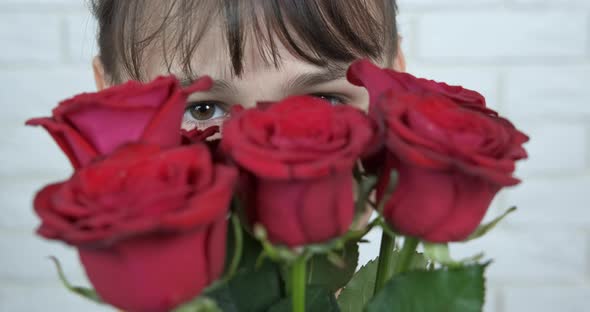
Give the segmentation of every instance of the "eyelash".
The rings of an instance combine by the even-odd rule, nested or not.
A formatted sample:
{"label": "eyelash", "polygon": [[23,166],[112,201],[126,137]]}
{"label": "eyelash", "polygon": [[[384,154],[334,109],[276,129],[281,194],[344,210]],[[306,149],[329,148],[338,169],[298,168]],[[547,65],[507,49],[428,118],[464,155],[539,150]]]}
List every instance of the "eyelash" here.
{"label": "eyelash", "polygon": [[[328,93],[312,93],[314,94],[310,94],[310,95],[315,97],[322,98],[328,101],[333,105],[338,105],[347,104],[347,101],[345,97],[340,95]],[[337,103],[331,103],[333,102],[325,98],[330,98],[337,101]]]}
{"label": "eyelash", "polygon": [[[201,101],[197,102],[191,102],[186,105],[183,120],[183,128],[189,130],[195,128],[199,128],[204,129],[213,125],[218,124],[226,117],[229,111],[229,105],[222,102],[214,101]],[[218,109],[223,111],[223,115],[214,118],[206,119],[198,119],[194,117],[192,111],[197,109],[197,107],[203,105],[209,105],[215,108],[213,115],[217,114]],[[340,105],[347,104],[347,101],[345,97],[340,95],[328,93],[313,93],[309,95],[327,100],[334,105]]]}

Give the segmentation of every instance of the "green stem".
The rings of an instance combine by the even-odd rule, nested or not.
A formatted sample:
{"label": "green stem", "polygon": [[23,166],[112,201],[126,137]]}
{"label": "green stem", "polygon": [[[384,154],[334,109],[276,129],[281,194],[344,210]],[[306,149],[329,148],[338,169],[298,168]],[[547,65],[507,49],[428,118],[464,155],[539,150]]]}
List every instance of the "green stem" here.
{"label": "green stem", "polygon": [[291,268],[291,284],[292,302],[293,312],[305,312],[305,301],[306,279],[306,266],[307,258],[305,255],[301,255],[296,259]]}
{"label": "green stem", "polygon": [[384,232],[382,234],[380,249],[379,259],[376,278],[375,282],[374,293],[375,295],[382,288],[392,275],[392,260],[393,252],[395,244],[395,238]]}
{"label": "green stem", "polygon": [[404,242],[403,246],[400,252],[398,261],[396,263],[394,270],[394,275],[400,274],[408,270],[412,262],[412,258],[414,257],[416,248],[417,248],[419,241],[417,238],[406,236]]}
{"label": "green stem", "polygon": [[243,241],[242,230],[239,218],[234,212],[231,217],[231,222],[232,222],[234,238],[235,242],[234,249],[234,253],[225,278],[227,280],[231,279],[237,270],[240,263],[241,258],[243,249]]}

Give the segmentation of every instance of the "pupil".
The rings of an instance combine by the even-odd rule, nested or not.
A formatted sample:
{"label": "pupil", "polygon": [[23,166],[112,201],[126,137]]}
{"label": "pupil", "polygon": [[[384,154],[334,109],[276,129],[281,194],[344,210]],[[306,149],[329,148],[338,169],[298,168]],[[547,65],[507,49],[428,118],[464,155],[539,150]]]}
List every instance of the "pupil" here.
{"label": "pupil", "polygon": [[205,120],[209,119],[213,116],[215,112],[215,108],[213,105],[209,104],[197,104],[190,110],[192,117],[193,117],[198,120]]}

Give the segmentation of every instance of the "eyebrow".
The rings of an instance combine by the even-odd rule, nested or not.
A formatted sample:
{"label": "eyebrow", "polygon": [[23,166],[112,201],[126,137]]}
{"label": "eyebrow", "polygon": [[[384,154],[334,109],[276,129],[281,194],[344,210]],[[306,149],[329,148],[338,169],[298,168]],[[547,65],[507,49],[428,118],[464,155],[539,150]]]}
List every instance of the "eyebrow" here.
{"label": "eyebrow", "polygon": [[287,80],[283,85],[283,90],[303,90],[313,86],[321,84],[340,79],[346,77],[347,68],[343,67],[337,67],[333,68],[327,68],[323,70],[318,72],[306,73],[300,74]]}
{"label": "eyebrow", "polygon": [[[225,80],[219,79],[213,79],[213,84],[209,92],[220,93],[224,93],[237,94],[238,92],[234,85]],[[191,77],[185,78],[180,79],[180,82],[181,86],[186,87],[190,86],[193,83],[201,77],[197,76],[196,78]]]}
{"label": "eyebrow", "polygon": [[[299,74],[285,81],[282,86],[282,90],[286,91],[291,90],[303,90],[310,87],[340,79],[346,77],[347,67],[334,67],[332,68],[327,68],[317,72]],[[227,81],[222,79],[214,79],[212,87],[208,92],[219,93],[224,93],[237,94],[238,90],[234,85]],[[200,77],[196,76],[195,78],[191,77],[180,79],[180,84],[184,87],[188,87]]]}

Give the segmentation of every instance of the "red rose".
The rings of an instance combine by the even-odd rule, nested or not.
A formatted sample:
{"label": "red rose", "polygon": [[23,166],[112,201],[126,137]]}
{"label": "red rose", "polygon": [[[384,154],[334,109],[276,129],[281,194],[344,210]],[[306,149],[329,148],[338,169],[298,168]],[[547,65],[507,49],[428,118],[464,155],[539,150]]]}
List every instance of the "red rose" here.
{"label": "red rose", "polygon": [[415,77],[408,73],[398,72],[388,69],[381,69],[367,60],[360,60],[353,63],[349,68],[347,75],[348,80],[353,84],[367,88],[371,98],[371,103],[376,103],[379,97],[385,92],[390,90],[396,93],[407,92],[422,95],[435,94],[446,97],[458,103],[465,105],[485,106],[485,98],[477,92],[466,89],[460,86],[451,86],[444,83]]}
{"label": "red rose", "polygon": [[260,223],[265,227],[272,242],[293,246],[324,241],[338,236],[347,231],[353,220],[353,184],[352,169],[357,159],[366,147],[373,134],[370,122],[363,112],[348,106],[332,106],[327,102],[314,97],[290,97],[273,105],[266,103],[259,108],[243,111],[226,122],[223,128],[222,150],[247,173],[241,184],[249,217],[252,223]]}
{"label": "red rose", "polygon": [[53,111],[53,117],[31,119],[27,121],[27,125],[41,125],[49,132],[70,160],[74,168],[79,168],[87,164],[96,156],[110,153],[123,144],[130,142],[141,142],[157,144],[163,147],[177,146],[181,143],[180,129],[186,98],[191,93],[208,89],[212,83],[210,77],[205,77],[197,81],[190,88],[182,89],[175,77],[160,77],[145,85],[135,81],[131,81],[105,90],[97,93],[84,93],[62,102]]}
{"label": "red rose", "polygon": [[[367,63],[357,63],[349,74],[357,82],[364,84],[377,100],[371,103],[372,116],[380,119],[384,129],[385,152],[380,154],[382,167],[377,197],[382,199],[384,189],[388,182],[390,170],[394,168],[400,173],[397,187],[384,209],[384,217],[400,233],[433,242],[461,241],[468,237],[480,223],[494,196],[503,187],[519,183],[512,175],[515,169],[515,161],[526,158],[526,153],[522,146],[529,138],[515,128],[511,123],[483,105],[483,101],[468,100],[475,92],[456,87],[451,87],[458,92],[449,93],[449,89],[441,84],[439,89],[431,82],[388,70],[381,70]],[[384,74],[392,79],[377,83]],[[404,81],[405,89],[400,89],[398,81]],[[429,84],[427,93],[422,87]],[[389,81],[391,88],[385,87]]]}
{"label": "red rose", "polygon": [[182,143],[186,145],[194,143],[207,142],[209,138],[221,132],[219,126],[212,126],[202,130],[197,128],[190,130],[181,129]]}
{"label": "red rose", "polygon": [[167,311],[177,305],[194,297],[207,285],[219,277],[223,270],[225,253],[226,225],[229,204],[237,174],[236,170],[225,166],[212,164],[208,150],[203,144],[164,150],[157,145],[135,144],[122,147],[106,158],[97,161],[75,172],[71,178],[65,182],[47,186],[37,194],[34,204],[36,212],[43,222],[37,232],[46,238],[61,240],[78,247],[80,257],[90,280],[103,300],[122,309],[133,311]]}

